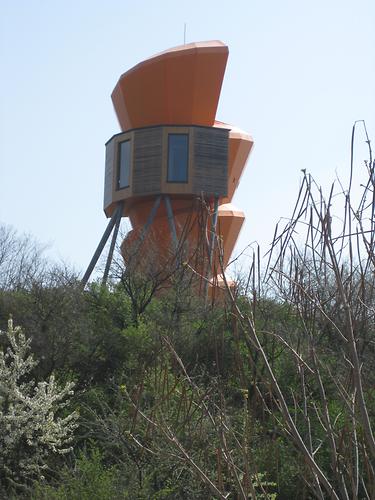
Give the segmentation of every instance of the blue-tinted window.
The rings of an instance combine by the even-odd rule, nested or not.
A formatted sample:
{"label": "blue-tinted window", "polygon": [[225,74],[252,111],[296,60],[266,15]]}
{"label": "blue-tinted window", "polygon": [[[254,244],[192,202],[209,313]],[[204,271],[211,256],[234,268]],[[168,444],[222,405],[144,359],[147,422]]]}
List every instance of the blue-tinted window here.
{"label": "blue-tinted window", "polygon": [[188,134],[168,134],[168,173],[167,178],[168,182],[188,182]]}
{"label": "blue-tinted window", "polygon": [[129,140],[119,143],[119,166],[118,187],[119,189],[124,188],[129,186],[130,169],[131,153],[131,144]]}

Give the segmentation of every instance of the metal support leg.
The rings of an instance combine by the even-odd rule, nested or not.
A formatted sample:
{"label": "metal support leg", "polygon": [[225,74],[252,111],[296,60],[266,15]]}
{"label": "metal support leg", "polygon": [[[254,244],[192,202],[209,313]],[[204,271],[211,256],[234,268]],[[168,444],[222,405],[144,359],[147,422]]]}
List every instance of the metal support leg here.
{"label": "metal support leg", "polygon": [[161,200],[161,195],[159,195],[156,199],[154,203],[153,207],[139,237],[139,241],[135,248],[134,252],[132,253],[130,261],[135,255],[137,257],[138,254],[142,244],[146,236],[149,229],[153,222],[160,204]]}
{"label": "metal support leg", "polygon": [[213,257],[215,242],[216,231],[218,216],[218,208],[219,198],[215,195],[213,217],[211,225],[211,234],[208,252],[208,262],[207,273],[205,284],[204,295],[207,300],[208,293],[209,277],[212,265]]}
{"label": "metal support leg", "polygon": [[86,271],[81,281],[81,282],[84,287],[86,285],[97,262],[110,235],[115,224],[117,220],[117,218],[122,216],[123,206],[122,201],[117,207],[112,216],[102,237],[96,250]]}
{"label": "metal support leg", "polygon": [[173,244],[174,246],[174,250],[177,250],[178,246],[178,241],[175,223],[170,198],[168,195],[165,195],[164,198],[165,203],[167,212],[168,222],[172,237]]}
{"label": "metal support leg", "polygon": [[112,262],[114,250],[117,238],[120,225],[122,216],[122,212],[119,212],[115,225],[110,247],[108,255],[105,269],[102,281],[102,285],[106,285],[108,277],[110,268]]}
{"label": "metal support leg", "polygon": [[213,218],[211,228],[211,236],[209,248],[209,268],[211,268],[215,241],[216,229],[218,217],[218,204],[219,198],[215,196]]}

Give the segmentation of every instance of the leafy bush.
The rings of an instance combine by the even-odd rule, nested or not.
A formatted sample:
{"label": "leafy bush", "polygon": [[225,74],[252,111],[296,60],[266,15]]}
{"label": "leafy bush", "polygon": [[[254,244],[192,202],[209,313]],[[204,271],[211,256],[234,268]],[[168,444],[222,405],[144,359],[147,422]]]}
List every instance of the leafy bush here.
{"label": "leafy bush", "polygon": [[102,464],[102,456],[99,450],[94,449],[88,454],[81,453],[77,461],[73,470],[67,466],[62,470],[59,479],[60,485],[56,487],[40,484],[36,486],[32,495],[32,499],[39,500],[107,500],[127,498],[119,486],[120,478],[118,469],[114,466],[109,468]]}

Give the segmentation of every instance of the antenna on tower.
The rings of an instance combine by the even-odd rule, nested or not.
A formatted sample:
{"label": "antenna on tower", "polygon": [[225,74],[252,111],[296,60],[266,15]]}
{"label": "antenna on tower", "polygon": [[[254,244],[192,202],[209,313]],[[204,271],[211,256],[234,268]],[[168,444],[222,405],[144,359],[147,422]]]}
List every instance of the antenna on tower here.
{"label": "antenna on tower", "polygon": [[186,43],[186,28],[187,24],[185,21],[184,26],[184,46]]}

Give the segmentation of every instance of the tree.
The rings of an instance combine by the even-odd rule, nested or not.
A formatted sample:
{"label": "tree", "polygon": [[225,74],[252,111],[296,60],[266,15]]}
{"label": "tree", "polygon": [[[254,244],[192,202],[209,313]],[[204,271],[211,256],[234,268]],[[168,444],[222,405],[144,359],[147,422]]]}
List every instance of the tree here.
{"label": "tree", "polygon": [[[281,230],[277,228],[264,281],[272,284],[272,300],[288,305],[295,327],[285,332],[261,331],[257,324],[259,290],[254,289],[250,301],[252,306],[246,312],[232,295],[233,312],[242,328],[249,352],[256,352],[265,366],[264,377],[257,384],[266,410],[275,420],[276,433],[283,434],[295,447],[305,470],[304,480],[315,497],[341,499],[374,498],[375,459],[373,374],[375,262],[374,254],[375,242],[375,164],[369,147],[369,160],[366,164],[366,178],[356,206],[352,185],[353,171],[346,189],[339,182],[339,191],[333,185],[327,197],[311,176],[305,174],[292,217]],[[276,338],[283,350],[282,363],[272,367],[263,338]],[[341,199],[344,203],[341,211],[337,204]],[[249,282],[259,282],[250,276]],[[297,241],[303,234],[306,240]]]}
{"label": "tree", "polygon": [[48,380],[37,383],[31,379],[30,374],[37,363],[30,352],[30,342],[19,327],[14,328],[12,319],[9,319],[7,332],[0,332],[5,335],[9,345],[5,352],[0,349],[0,426],[1,430],[0,439],[0,494],[26,487],[32,479],[43,479],[43,472],[47,467],[47,460],[50,454],[64,454],[70,451],[70,446],[77,423],[78,415],[74,412],[58,416],[66,405],[69,396],[73,394],[73,383],[67,383],[64,388],[59,388],[52,374]]}
{"label": "tree", "polygon": [[43,256],[44,247],[37,242],[29,235],[20,235],[11,227],[0,223],[0,290],[16,290],[20,288],[26,287],[36,279],[40,277],[46,266],[46,261]]}

